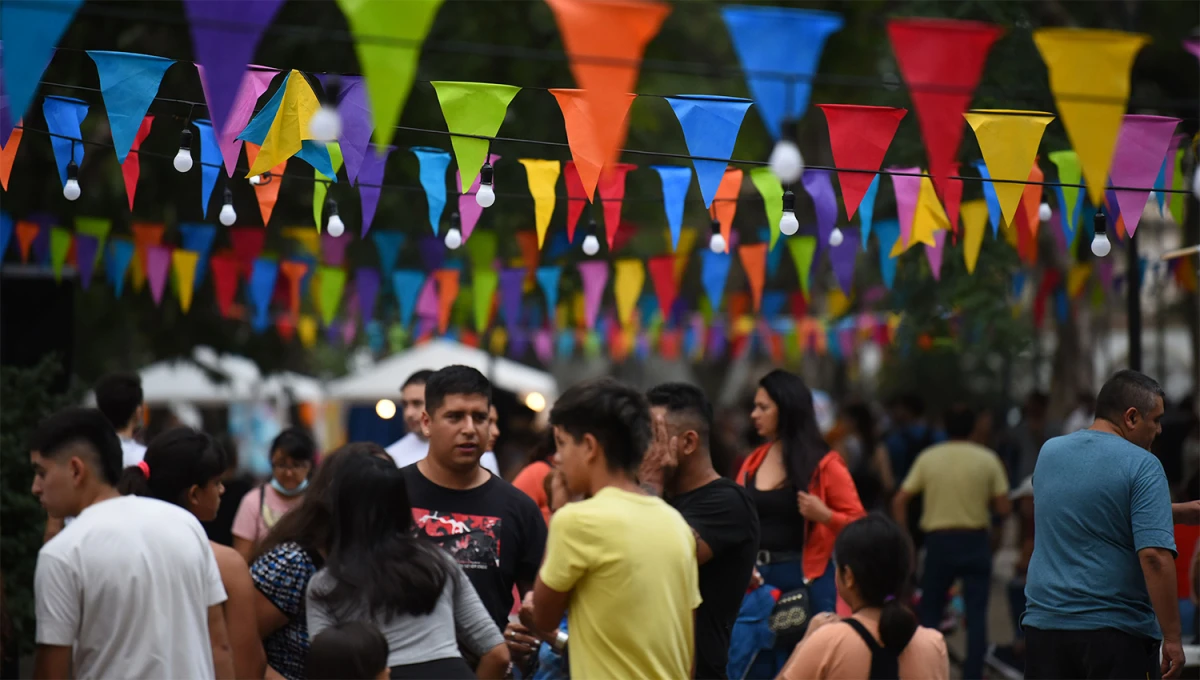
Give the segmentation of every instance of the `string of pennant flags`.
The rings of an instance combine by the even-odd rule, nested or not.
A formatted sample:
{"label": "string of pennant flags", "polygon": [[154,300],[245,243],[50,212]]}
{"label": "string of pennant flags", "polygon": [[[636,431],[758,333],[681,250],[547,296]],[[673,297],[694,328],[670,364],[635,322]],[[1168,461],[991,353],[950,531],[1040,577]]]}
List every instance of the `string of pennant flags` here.
{"label": "string of pennant flags", "polygon": [[[339,2],[357,41],[362,76],[308,75],[248,65],[261,32],[272,22],[280,0],[245,3],[236,26],[226,20],[227,4],[185,0],[205,102],[172,101],[206,107],[210,118],[189,120],[172,165],[182,173],[200,165],[202,209],[208,215],[222,167],[227,174],[218,219],[228,230],[231,251],[216,251],[216,227],[204,224],[179,225],[179,248],[164,244],[164,226],[134,222],[131,240],[109,237],[111,221],[80,218],[71,232],[46,219],[0,220],[0,256],[15,234],[22,260],[45,255],[60,276],[65,263],[76,267],[86,288],[99,264],[118,297],[128,276],[138,291],[147,283],[157,305],[170,285],[185,313],[208,270],[222,314],[247,317],[254,328],[314,339],[319,325],[351,338],[361,322],[373,344],[383,335],[375,316],[380,291],[394,295],[399,316],[388,341],[473,327],[478,343],[500,308],[506,326],[489,339],[522,351],[532,341],[539,357],[565,334],[582,348],[606,334],[615,355],[663,343],[690,357],[715,346],[711,330],[782,352],[784,347],[839,348],[850,321],[861,336],[887,341],[899,318],[874,313],[848,316],[828,326],[806,314],[813,265],[826,252],[838,286],[829,307],[835,318],[848,313],[857,256],[875,233],[882,284],[892,286],[898,256],[921,243],[932,275],[939,279],[948,236],[961,245],[966,270],[974,271],[987,227],[1013,245],[1024,261],[1036,260],[1039,225],[1047,224],[1064,250],[1084,234],[1098,257],[1108,253],[1108,238],[1134,234],[1152,190],[1160,207],[1181,221],[1186,137],[1176,134],[1176,117],[1126,115],[1130,67],[1146,36],[1106,31],[1041,28],[1033,36],[1050,73],[1051,90],[1073,149],[1049,153],[1058,181],[1048,181],[1037,163],[1043,132],[1055,115],[1033,111],[971,111],[969,105],[989,50],[1003,30],[987,24],[952,20],[892,19],[887,32],[913,102],[930,168],[882,168],[905,108],[819,103],[828,127],[834,167],[807,167],[792,141],[794,123],[804,115],[824,44],[843,24],[837,13],[730,5],[721,10],[753,99],[699,95],[664,96],[681,126],[688,155],[622,149],[642,53],[671,10],[663,3],[546,0],[557,20],[578,89],[549,89],[563,114],[571,160],[521,158],[535,214],[535,231],[518,233],[523,267],[495,268],[494,232],[474,229],[497,196],[497,146],[509,142],[556,144],[498,136],[518,87],[491,83],[432,81],[448,131],[397,126],[413,82],[416,60],[441,0]],[[80,196],[79,170],[87,147],[80,128],[91,107],[84,100],[48,95],[41,100],[46,131],[22,125],[48,60],[80,2],[4,3],[2,17],[5,107],[0,108],[0,183],[6,188],[25,131],[49,138],[67,199]],[[594,217],[602,216],[609,253],[619,254],[632,235],[621,215],[626,177],[639,166],[618,162],[623,152],[689,160],[692,165],[656,165],[669,232],[664,254],[646,259],[588,260],[577,263],[581,289],[564,311],[558,301],[562,265],[541,265],[564,258],[588,203],[601,203],[584,232],[583,253],[599,253]],[[155,117],[146,115],[173,60],[136,53],[87,51],[97,68],[104,107],[132,213],[142,151]],[[411,239],[401,232],[370,228],[383,189],[384,171],[397,131],[450,135],[451,150],[414,146],[434,237]],[[235,173],[250,180],[266,227],[292,156],[312,165],[313,217],[317,228],[286,229],[312,258],[276,258],[265,252],[264,230],[241,226],[231,204]],[[344,269],[344,225],[328,192],[342,171],[362,199],[360,236],[374,242],[380,266]],[[682,225],[693,173],[714,224],[701,257],[702,298],[684,301],[678,289],[692,249],[704,235]],[[730,158],[745,116],[752,104],[777,144],[768,162]],[[746,174],[762,198],[770,226],[747,238],[732,229]],[[1034,300],[1080,296],[1094,267],[1077,263]],[[778,236],[784,235],[802,288],[792,296],[765,288],[782,258]],[[963,176],[956,161],[964,119],[976,136],[983,158],[972,165],[979,177]],[[897,205],[896,219],[874,219],[880,174],[890,176]],[[726,320],[718,316],[736,250],[749,291],[728,296]],[[800,229],[793,186],[811,197],[817,224]],[[411,240],[427,270],[396,269],[397,255]],[[566,190],[566,230],[550,234],[561,176]],[[444,230],[448,170],[453,160],[458,204]],[[544,296],[543,314],[522,311],[521,298],[536,284]],[[466,243],[472,270],[469,287],[459,280],[465,263],[444,253]],[[1195,269],[1173,266],[1161,274],[1195,286]],[[980,180],[983,200],[963,200],[963,180]],[[600,315],[611,271],[615,314]],[[311,290],[315,316],[300,313],[302,290]],[[806,37],[782,64],[773,46],[795,43]],[[1094,229],[1084,217],[1086,204],[1104,209]],[[359,320],[337,320],[343,298]],[[240,282],[246,289],[247,309],[235,303]],[[558,329],[573,313],[579,332]],[[1056,195],[1057,210],[1042,200],[1046,188]],[[955,54],[957,58],[929,60],[921,54]],[[283,77],[264,106],[257,102]],[[858,213],[859,229],[842,229]],[[647,270],[655,290],[643,290]],[[196,136],[200,163],[192,161]]]}

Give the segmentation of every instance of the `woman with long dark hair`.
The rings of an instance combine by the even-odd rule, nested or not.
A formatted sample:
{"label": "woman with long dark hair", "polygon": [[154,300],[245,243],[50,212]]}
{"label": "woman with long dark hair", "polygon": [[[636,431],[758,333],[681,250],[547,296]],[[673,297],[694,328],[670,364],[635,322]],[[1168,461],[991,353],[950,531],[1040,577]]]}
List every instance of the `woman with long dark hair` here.
{"label": "woman with long dark hair", "polygon": [[[787,593],[807,587],[811,613],[835,611],[837,595],[831,558],[834,541],[843,527],[865,514],[851,476],[841,456],[824,442],[817,422],[812,393],[798,376],[776,369],[760,380],[751,417],[757,433],[768,441],[745,459],[736,480],[745,486],[756,507],[760,521],[760,546],[757,570],[765,583]],[[752,677],[775,677],[793,648],[786,644],[777,644],[774,649],[761,651],[750,671]]]}
{"label": "woman with long dark hair", "polygon": [[[224,489],[221,479],[229,466],[227,453],[205,433],[182,427],[163,432],[151,441],[142,462],[124,470],[118,489],[122,494],[149,497],[177,505],[189,511],[202,522],[210,521],[216,516]],[[254,605],[254,590],[245,559],[232,548],[210,541],[228,599],[223,605],[225,621],[232,647],[235,675],[239,678],[261,678],[265,669],[265,655],[256,628]]]}
{"label": "woman with long dark hair", "polygon": [[934,629],[919,627],[916,617],[907,605],[911,580],[912,551],[910,541],[898,525],[883,515],[874,514],[846,525],[835,542],[836,582],[838,592],[854,614],[844,620],[831,613],[817,614],[780,675],[785,680],[801,680],[835,678],[846,680],[896,678],[902,679],[943,680],[949,677],[948,653],[943,635]]}
{"label": "woman with long dark hair", "polygon": [[[356,458],[346,460],[333,488],[333,519],[329,554],[324,568],[309,582],[307,610],[308,632],[315,636],[328,626],[358,620],[372,620],[388,640],[391,677],[431,679],[476,677],[458,650],[460,643],[468,653],[480,657],[477,671],[480,678],[503,678],[510,659],[504,640],[469,581],[452,558],[435,545],[416,535],[406,484],[399,469],[380,460]],[[472,521],[468,518],[446,518],[452,521]]]}

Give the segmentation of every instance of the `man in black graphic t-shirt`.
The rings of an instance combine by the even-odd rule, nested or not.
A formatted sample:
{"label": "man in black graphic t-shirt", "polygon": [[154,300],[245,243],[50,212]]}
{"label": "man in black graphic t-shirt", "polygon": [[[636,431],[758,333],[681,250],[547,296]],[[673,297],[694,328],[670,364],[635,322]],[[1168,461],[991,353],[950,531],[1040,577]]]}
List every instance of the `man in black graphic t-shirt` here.
{"label": "man in black graphic t-shirt", "polygon": [[709,438],[713,419],[711,406],[700,388],[685,383],[667,383],[654,388],[647,393],[654,422],[654,439],[639,472],[640,481],[647,492],[661,494],[684,517],[696,535],[700,590],[703,601],[696,611],[696,652],[695,677],[706,680],[725,678],[732,629],[755,564],[759,541],[759,520],[751,501],[743,488],[714,471],[709,448]]}
{"label": "man in black graphic t-shirt", "polygon": [[513,486],[480,466],[479,461],[489,440],[490,383],[478,370],[463,366],[450,366],[435,373],[426,381],[423,426],[430,436],[428,457],[403,469],[417,529],[444,548],[461,566],[499,628],[503,631],[514,604],[513,589],[516,585],[522,596],[532,585],[542,558],[546,537],[546,524],[535,502]]}

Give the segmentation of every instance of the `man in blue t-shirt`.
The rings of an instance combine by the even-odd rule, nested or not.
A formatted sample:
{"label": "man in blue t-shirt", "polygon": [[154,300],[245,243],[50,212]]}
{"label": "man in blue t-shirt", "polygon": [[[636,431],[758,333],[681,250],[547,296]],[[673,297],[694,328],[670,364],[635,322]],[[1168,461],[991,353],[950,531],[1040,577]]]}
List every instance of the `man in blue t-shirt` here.
{"label": "man in blue t-shirt", "polygon": [[1033,473],[1035,512],[1034,546],[1025,589],[1027,604],[1021,622],[1026,631],[1026,679],[1178,677],[1184,664],[1174,562],[1175,552],[1170,491],[1161,463],[1148,450],[1160,430],[1159,422],[1164,412],[1163,391],[1156,381],[1136,371],[1119,371],[1102,388],[1097,398],[1095,421],[1090,428],[1047,441],[1042,448]]}

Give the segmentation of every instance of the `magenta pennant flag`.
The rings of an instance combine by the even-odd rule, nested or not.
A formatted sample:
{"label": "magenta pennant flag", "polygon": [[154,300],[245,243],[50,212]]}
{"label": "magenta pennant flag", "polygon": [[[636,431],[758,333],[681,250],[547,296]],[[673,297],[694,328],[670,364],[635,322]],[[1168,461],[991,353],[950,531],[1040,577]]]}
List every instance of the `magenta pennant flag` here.
{"label": "magenta pennant flag", "polygon": [[99,240],[94,236],[88,234],[76,233],[75,238],[77,268],[82,286],[85,290],[89,288],[94,271],[97,251],[99,247]]}
{"label": "magenta pennant flag", "polygon": [[829,256],[835,276],[843,293],[850,295],[853,286],[856,258],[859,252],[859,232],[855,229],[848,228],[843,230],[844,240],[840,245],[828,248]]}
{"label": "magenta pennant flag", "polygon": [[1200,59],[1200,38],[1190,38],[1182,42],[1186,50],[1194,56]]}
{"label": "magenta pennant flag", "polygon": [[1179,122],[1179,118],[1148,115],[1125,115],[1119,132],[1110,173],[1110,184],[1115,187],[1147,187],[1146,190],[1115,190],[1118,205],[1125,224],[1127,234],[1132,236],[1135,232],[1149,196],[1149,187],[1153,186]]}
{"label": "magenta pennant flag", "polygon": [[548,364],[552,363],[554,355],[554,351],[553,332],[549,329],[538,329],[534,334],[533,343],[536,355],[543,364]]}
{"label": "magenta pennant flag", "polygon": [[[920,190],[921,177],[908,175],[897,175],[891,174],[900,225],[900,243],[907,245],[911,237],[912,223],[915,213]],[[897,168],[893,167],[888,170],[903,173],[919,173],[921,168]]]}
{"label": "magenta pennant flag", "polygon": [[188,20],[196,62],[204,67],[211,95],[208,99],[209,116],[215,130],[226,130],[247,65],[253,57],[264,30],[273,20],[285,0],[256,0],[249,2],[238,0],[184,0],[184,9]]}
{"label": "magenta pennant flag", "polygon": [[[482,214],[483,209],[476,201],[475,196],[480,184],[480,179],[478,176],[467,192],[460,195],[458,201],[462,239],[465,244]],[[495,154],[489,154],[488,163],[494,165],[501,157]],[[462,186],[460,173],[456,170],[455,188]]]}
{"label": "magenta pennant flag", "polygon": [[326,232],[322,232],[321,237],[321,253],[324,263],[336,267],[341,267],[344,263],[346,250],[351,239],[344,237],[336,237]]}
{"label": "magenta pennant flag", "polygon": [[374,310],[381,281],[379,271],[370,267],[360,267],[355,270],[355,291],[359,308],[359,316],[364,324],[370,322],[374,316]]}
{"label": "magenta pennant flag", "polygon": [[172,256],[172,248],[163,246],[154,246],[147,249],[147,275],[150,285],[152,296],[156,306],[161,304],[170,267]]}
{"label": "magenta pennant flag", "polygon": [[[236,138],[245,128],[253,113],[258,100],[267,89],[278,71],[264,67],[251,65],[243,74],[241,83],[223,128],[214,128],[228,178],[232,178],[236,169],[243,142]],[[205,97],[211,109],[213,100],[210,96],[204,68],[196,64]]]}
{"label": "magenta pennant flag", "polygon": [[382,155],[378,154],[374,145],[370,145],[368,151],[362,158],[357,180],[357,184],[361,201],[362,224],[359,236],[365,238],[371,227],[375,214],[381,192],[386,162],[394,147],[388,147],[387,152]]}
{"label": "magenta pennant flag", "polygon": [[945,242],[947,232],[944,230],[937,230],[933,235],[935,242],[935,246],[924,245],[925,253],[933,276],[935,280],[940,281],[941,270],[942,266]]}
{"label": "magenta pennant flag", "polygon": [[578,263],[577,268],[581,277],[584,298],[585,316],[586,327],[590,330],[594,329],[609,276],[609,263],[602,260],[590,260]]}
{"label": "magenta pennant flag", "polygon": [[501,308],[504,314],[506,327],[510,333],[517,327],[520,317],[521,304],[523,297],[524,283],[527,271],[523,268],[513,268],[500,271],[499,283],[501,299]]}
{"label": "magenta pennant flag", "polygon": [[431,277],[425,281],[417,300],[416,312],[419,317],[433,319],[436,323],[439,313],[439,303],[435,279]]}
{"label": "magenta pennant flag", "polygon": [[358,325],[356,319],[348,318],[341,325],[341,337],[343,346],[348,347],[352,346],[357,335],[357,331]]}

